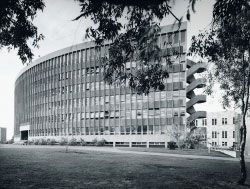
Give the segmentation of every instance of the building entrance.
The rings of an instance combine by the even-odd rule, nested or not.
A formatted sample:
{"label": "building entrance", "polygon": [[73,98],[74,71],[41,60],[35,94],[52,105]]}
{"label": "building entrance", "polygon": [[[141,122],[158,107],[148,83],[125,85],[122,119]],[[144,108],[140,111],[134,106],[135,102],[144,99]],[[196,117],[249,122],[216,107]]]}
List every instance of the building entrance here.
{"label": "building entrance", "polygon": [[28,130],[23,130],[25,131],[21,131],[21,140],[28,140]]}

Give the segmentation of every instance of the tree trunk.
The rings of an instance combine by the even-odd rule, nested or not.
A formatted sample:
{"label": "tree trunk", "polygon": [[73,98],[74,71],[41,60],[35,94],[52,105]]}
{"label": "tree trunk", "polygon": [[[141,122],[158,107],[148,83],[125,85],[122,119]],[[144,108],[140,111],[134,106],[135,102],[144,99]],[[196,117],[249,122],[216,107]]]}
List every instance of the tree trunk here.
{"label": "tree trunk", "polygon": [[245,183],[247,176],[247,172],[245,162],[245,153],[244,155],[245,151],[246,137],[247,130],[246,132],[246,123],[245,116],[246,116],[243,112],[242,118],[243,122],[242,120],[242,125],[240,129],[240,163],[241,171],[240,180],[238,181],[238,185],[239,184],[243,185]]}

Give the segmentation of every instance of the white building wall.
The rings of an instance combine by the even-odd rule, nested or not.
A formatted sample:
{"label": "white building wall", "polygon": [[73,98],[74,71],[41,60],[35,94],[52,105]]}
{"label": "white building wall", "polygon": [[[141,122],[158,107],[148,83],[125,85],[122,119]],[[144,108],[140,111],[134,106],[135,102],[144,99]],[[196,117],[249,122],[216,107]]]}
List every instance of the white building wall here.
{"label": "white building wall", "polygon": [[248,113],[246,120],[247,133],[246,140],[246,148],[245,149],[246,155],[250,156],[250,113]]}
{"label": "white building wall", "polygon": [[[235,125],[233,120],[235,119],[236,121],[236,117],[237,113],[233,111],[224,111],[222,112],[209,112],[207,113],[207,117],[206,119],[202,119],[196,120],[196,126],[201,127],[207,127],[207,145],[208,145],[221,148],[229,148],[233,146],[234,142],[238,141],[237,140],[237,135],[235,131]],[[224,125],[223,122],[223,117],[224,119]],[[224,131],[224,135],[223,137],[223,133]]]}

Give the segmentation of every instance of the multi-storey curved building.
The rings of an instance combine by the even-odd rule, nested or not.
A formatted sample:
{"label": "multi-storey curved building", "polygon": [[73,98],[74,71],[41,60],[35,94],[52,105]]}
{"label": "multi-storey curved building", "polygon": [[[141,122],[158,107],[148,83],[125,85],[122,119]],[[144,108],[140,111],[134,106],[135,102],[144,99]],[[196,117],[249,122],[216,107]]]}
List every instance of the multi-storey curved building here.
{"label": "multi-storey curved building", "polygon": [[[102,78],[102,66],[99,59],[107,52],[109,45],[107,44],[101,47],[96,46],[94,42],[88,42],[80,44],[57,51],[47,55],[30,64],[21,71],[16,80],[15,87],[15,140],[42,138],[54,138],[59,141],[62,138],[81,138],[87,141],[91,141],[95,139],[104,139],[114,145],[125,144],[132,145],[165,145],[168,141],[173,140],[176,132],[185,131],[186,119],[186,59],[185,55],[186,49],[186,23],[183,23],[180,29],[171,25],[162,27],[159,37],[159,45],[163,50],[174,49],[178,52],[178,56],[172,56],[173,65],[169,67],[170,76],[166,81],[166,91],[160,91],[150,92],[148,96],[141,96],[135,94],[127,87],[105,84]],[[128,61],[126,65],[126,69],[133,69],[137,65]],[[171,48],[166,45],[172,43]],[[166,65],[164,59],[161,64]]]}

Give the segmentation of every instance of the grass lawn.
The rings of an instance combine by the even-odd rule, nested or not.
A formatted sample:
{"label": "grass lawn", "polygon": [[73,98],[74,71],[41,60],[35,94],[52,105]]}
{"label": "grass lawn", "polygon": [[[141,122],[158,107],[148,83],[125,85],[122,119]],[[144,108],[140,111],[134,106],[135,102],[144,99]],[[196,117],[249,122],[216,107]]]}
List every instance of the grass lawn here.
{"label": "grass lawn", "polygon": [[[249,185],[239,187],[236,183],[240,173],[239,162],[228,161],[169,157],[153,156],[147,156],[131,154],[123,154],[88,151],[82,151],[70,149],[67,154],[64,148],[54,147],[55,148],[42,147],[44,148],[28,147],[24,146],[22,147],[0,148],[0,189],[8,188],[12,189],[19,188],[23,189],[30,188],[51,188],[55,189],[60,188],[136,188],[222,188],[249,188]],[[248,179],[246,184],[250,184],[250,179]],[[248,168],[250,163],[247,163]]]}

